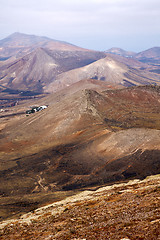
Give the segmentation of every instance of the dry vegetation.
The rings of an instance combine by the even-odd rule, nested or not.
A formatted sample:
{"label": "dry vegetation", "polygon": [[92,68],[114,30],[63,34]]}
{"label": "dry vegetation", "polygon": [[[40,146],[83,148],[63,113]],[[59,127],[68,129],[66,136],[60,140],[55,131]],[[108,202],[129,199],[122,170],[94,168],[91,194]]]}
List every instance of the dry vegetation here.
{"label": "dry vegetation", "polygon": [[114,240],[123,239],[138,240],[136,239],[155,240],[160,239],[160,188],[160,175],[149,177],[142,181],[138,180],[134,180],[127,183],[123,183],[104,187],[94,191],[85,191],[77,195],[65,199],[61,201],[36,210],[23,216],[19,219],[4,222],[0,225],[1,229],[1,239],[44,239],[48,240],[59,239],[75,239],[73,240],[84,239],[88,240],[95,239],[107,239]]}

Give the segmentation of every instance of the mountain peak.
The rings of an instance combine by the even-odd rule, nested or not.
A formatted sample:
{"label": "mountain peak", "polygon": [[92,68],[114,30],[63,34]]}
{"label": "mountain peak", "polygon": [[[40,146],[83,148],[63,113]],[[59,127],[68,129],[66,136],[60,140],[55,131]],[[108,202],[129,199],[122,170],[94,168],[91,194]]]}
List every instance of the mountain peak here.
{"label": "mountain peak", "polygon": [[40,37],[35,35],[31,35],[18,32],[16,32],[12,34],[0,41],[0,45],[5,47],[5,46],[9,47],[7,46],[15,46],[16,44],[16,48],[18,46],[30,46],[40,42],[44,42],[51,41],[49,38],[45,37]]}
{"label": "mountain peak", "polygon": [[[0,48],[4,50],[2,51],[1,52],[1,57],[5,56],[6,57],[16,56],[17,57],[22,56],[26,54],[26,52],[30,52],[34,49],[38,47],[46,48],[51,50],[68,51],[89,51],[88,49],[84,49],[80,47],[74,45],[64,41],[56,40],[47,37],[41,36],[31,35],[23,33],[17,32],[16,32],[1,40],[0,41]],[[7,52],[6,50],[7,47]]]}

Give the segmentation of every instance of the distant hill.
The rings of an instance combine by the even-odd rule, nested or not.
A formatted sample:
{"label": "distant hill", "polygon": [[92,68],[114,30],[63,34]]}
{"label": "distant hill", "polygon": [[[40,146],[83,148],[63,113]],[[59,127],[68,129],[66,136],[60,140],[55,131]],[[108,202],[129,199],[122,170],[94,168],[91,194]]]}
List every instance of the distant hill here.
{"label": "distant hill", "polygon": [[46,37],[42,37],[33,35],[31,35],[20,33],[16,32],[18,33],[14,33],[11,35],[2,40],[0,40],[0,58],[15,57],[20,57],[32,51],[37,48],[47,48],[51,50],[55,50],[72,51],[87,51],[87,50],[76,46],[66,42],[62,41],[54,40]]}
{"label": "distant hill", "polygon": [[135,59],[144,63],[151,64],[153,65],[160,64],[160,47],[155,47],[148,49],[144,51],[138,53],[122,50],[124,49],[118,48],[112,48],[104,52],[112,54],[129,58],[131,58]]}
{"label": "distant hill", "polygon": [[[150,72],[154,72],[155,73],[160,74],[160,66],[159,68],[160,62],[160,47],[154,47],[147,50],[137,53],[126,51],[120,48],[112,48],[104,52],[114,55],[118,57],[124,57],[127,59],[121,59],[122,61],[129,65],[134,67],[135,65],[137,68],[138,64],[140,68],[140,64],[142,69],[146,69],[147,68]],[[142,65],[141,66],[140,62],[147,65]]]}
{"label": "distant hill", "polygon": [[[107,82],[107,83],[115,86],[119,85],[124,87],[129,86],[151,84],[159,84],[160,80],[160,76],[154,73],[159,73],[159,67],[154,65],[159,61],[159,48],[153,48],[138,54],[132,53],[119,48],[112,48],[105,52],[101,52],[84,49],[62,41],[53,40],[46,37],[41,37],[33,35],[29,35],[20,33],[15,33],[0,41],[0,80],[1,88],[17,89],[25,91],[48,92],[54,92],[84,79],[93,79]],[[149,62],[153,65],[148,65]]]}
{"label": "distant hill", "polygon": [[0,68],[0,84],[5,87],[14,89],[25,90],[37,91],[43,92],[43,88],[50,84],[55,79],[57,75],[66,71],[84,66],[97,60],[105,56],[105,54],[100,52],[90,51],[52,51],[48,49],[38,48],[22,57],[15,60],[10,60],[3,64]]}
{"label": "distant hill", "polygon": [[135,52],[127,51],[124,50],[120,48],[113,47],[113,48],[107,50],[104,52],[118,55],[125,57],[132,57],[136,55],[136,53]]}
{"label": "distant hill", "polygon": [[155,47],[151,48],[147,50],[141,52],[135,55],[137,56],[134,57],[140,61],[145,63],[156,64],[160,64],[160,47]]}
{"label": "distant hill", "polygon": [[155,47],[151,48],[147,50],[141,52],[137,54],[136,55],[137,58],[144,58],[142,57],[147,58],[160,58],[160,47]]}
{"label": "distant hill", "polygon": [[93,79],[102,81],[114,86],[118,85],[122,87],[126,87],[140,85],[155,84],[159,84],[160,82],[160,76],[154,74],[147,71],[134,68],[117,60],[111,56],[106,57],[95,62],[80,68],[68,71],[61,74],[57,75],[56,79],[50,83],[48,87],[46,85],[46,90],[53,92],[71,85],[72,84],[79,81],[83,79]]}

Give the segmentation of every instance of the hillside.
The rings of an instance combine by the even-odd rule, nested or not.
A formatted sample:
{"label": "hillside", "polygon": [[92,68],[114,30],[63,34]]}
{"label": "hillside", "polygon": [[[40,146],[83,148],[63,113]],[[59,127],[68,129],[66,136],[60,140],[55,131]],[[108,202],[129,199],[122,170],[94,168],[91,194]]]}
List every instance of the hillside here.
{"label": "hillside", "polygon": [[[126,179],[143,178],[149,175],[158,173],[160,169],[159,154],[160,156],[160,110],[159,87],[136,87],[125,89],[111,89],[101,92],[101,85],[97,86],[97,90],[82,89],[82,82],[77,90],[78,85],[71,87],[42,99],[38,100],[34,100],[15,106],[10,111],[1,113],[0,150],[1,164],[0,168],[1,184],[0,188],[1,198],[1,219],[25,212],[51,200],[51,198],[56,199],[55,191],[73,190],[96,185],[118,181],[125,181]],[[34,105],[50,105],[47,109],[28,116],[25,115],[25,110]],[[61,195],[62,194],[58,194],[58,199]],[[86,84],[90,84],[87,80]]]}
{"label": "hillside", "polygon": [[[132,67],[140,67],[140,65],[142,70],[147,69],[151,72],[159,74],[160,72],[160,47],[154,47],[138,53],[129,52],[119,48],[112,48],[106,51],[105,52],[105,53],[115,55],[117,60],[119,59],[120,60],[124,63],[128,64]],[[120,57],[124,57],[125,58],[120,58]],[[143,65],[139,64],[142,63],[143,63]]]}
{"label": "hillside", "polygon": [[54,40],[46,37],[42,37],[38,36],[25,34],[16,32],[12,34],[4,39],[0,40],[0,57],[2,60],[6,58],[6,59],[12,57],[17,57],[15,58],[21,57],[29,53],[38,48],[46,48],[52,50],[70,51],[86,51],[88,50],[84,49],[63,41]]}
{"label": "hillside", "polygon": [[93,62],[105,56],[103,53],[90,51],[86,52],[80,51],[61,51],[59,50],[53,51],[42,48],[37,48],[37,49],[21,58],[11,61],[4,63],[0,68],[0,84],[6,88],[12,89],[16,89],[26,91],[30,91],[43,92],[44,88],[55,79],[57,75],[66,71],[84,66]]}
{"label": "hillside", "polygon": [[160,78],[159,71],[159,67],[155,65],[149,65],[148,62],[144,63],[140,62],[144,56],[152,56],[155,60],[158,56],[158,48],[154,48],[138,54],[133,57],[131,53],[118,48],[113,48],[105,52],[93,51],[81,48],[65,42],[50,39],[46,37],[42,37],[18,33],[15,33],[0,41],[0,55],[1,59],[0,64],[0,80],[1,92],[5,91],[9,92],[13,90],[24,91],[30,91],[38,93],[51,92],[56,92],[77,82],[86,79],[93,79],[107,82],[107,84],[121,87],[125,87],[150,84],[159,85]]}
{"label": "hillside", "polygon": [[155,64],[158,63],[156,64],[160,63],[160,47],[154,47],[152,48],[151,48],[147,50],[141,52],[136,55],[136,58],[141,61],[144,62]]}
{"label": "hillside", "polygon": [[160,85],[159,84],[160,80],[160,75],[151,73],[145,69],[143,71],[139,68],[134,68],[125,63],[122,62],[126,62],[122,59],[118,59],[110,55],[105,58],[99,60],[95,62],[81,68],[75,69],[58,75],[54,81],[49,84],[49,86],[46,86],[46,91],[54,92],[58,90],[66,87],[70,85],[83,79],[94,79],[104,81],[113,86],[118,85],[121,87],[127,87],[139,85],[156,84]]}
{"label": "hillside", "polygon": [[32,91],[40,93],[47,92],[53,92],[58,91],[75,83],[84,79],[94,79],[115,86],[124,87],[129,86],[151,84],[159,84],[160,78],[158,74],[151,73],[148,65],[142,64],[133,60],[127,61],[126,58],[109,55],[105,56],[103,53],[97,52],[87,52],[77,51],[71,52],[67,51],[63,52],[59,51],[52,51],[42,48],[38,48],[31,53],[11,62],[7,62],[0,67],[0,84],[6,89],[5,91],[12,89],[24,91]]}
{"label": "hillside", "polygon": [[124,57],[136,59],[141,62],[146,63],[153,65],[159,64],[160,58],[160,47],[154,47],[149,49],[148,49],[138,53],[135,53],[130,51],[126,51],[120,48],[112,48],[105,51],[105,53],[108,53]]}
{"label": "hillside", "polygon": [[155,240],[159,239],[160,233],[159,225],[160,221],[160,215],[159,214],[160,206],[159,202],[160,176],[151,176],[142,181],[136,179],[136,180],[104,187],[93,190],[87,190],[66,199],[46,206],[24,215],[19,219],[14,219],[10,221],[3,222],[0,226],[0,233],[1,239],[49,239],[100,239],[133,240],[142,239],[146,240],[151,239]]}

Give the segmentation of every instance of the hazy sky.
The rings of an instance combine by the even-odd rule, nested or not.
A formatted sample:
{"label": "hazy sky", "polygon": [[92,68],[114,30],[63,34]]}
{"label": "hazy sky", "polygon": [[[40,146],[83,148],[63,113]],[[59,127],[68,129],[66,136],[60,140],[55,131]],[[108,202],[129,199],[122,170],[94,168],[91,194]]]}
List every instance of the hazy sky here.
{"label": "hazy sky", "polygon": [[160,46],[160,0],[0,0],[0,39],[1,39],[15,32],[19,32],[44,36],[59,40],[66,41],[85,48],[100,50],[106,50],[112,47],[117,47],[138,52],[154,46]]}

